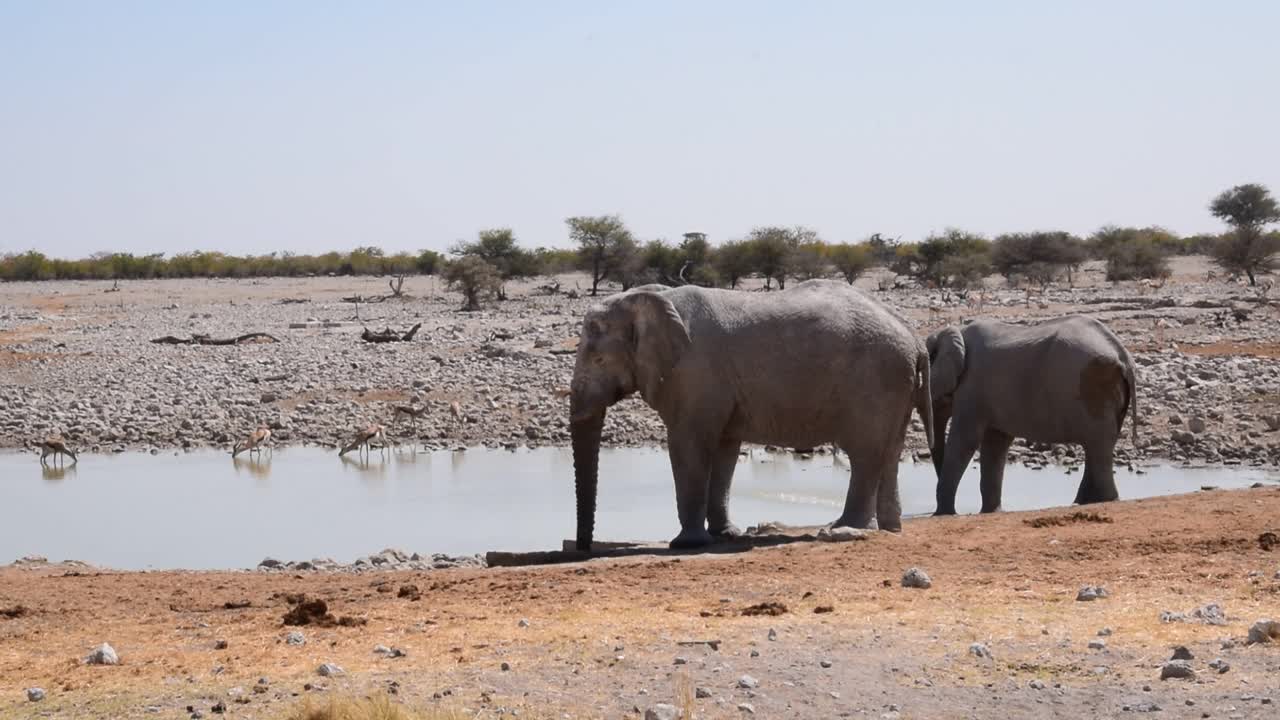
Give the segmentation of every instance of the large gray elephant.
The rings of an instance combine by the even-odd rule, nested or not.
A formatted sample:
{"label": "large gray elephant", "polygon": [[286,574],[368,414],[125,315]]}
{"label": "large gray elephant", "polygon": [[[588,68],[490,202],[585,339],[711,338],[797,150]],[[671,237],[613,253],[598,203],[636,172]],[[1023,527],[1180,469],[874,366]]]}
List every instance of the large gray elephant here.
{"label": "large gray elephant", "polygon": [[592,306],[584,318],[569,399],[577,501],[577,548],[589,551],[593,538],[600,438],[607,408],[636,391],[666,424],[681,532],[670,543],[673,548],[695,548],[738,533],[728,514],[730,486],[742,442],[806,448],[833,441],[849,455],[852,472],[844,510],[835,525],[868,528],[900,530],[901,512],[897,487],[898,461],[913,406],[931,428],[928,356],[921,341],[877,301],[843,283],[810,280],[782,293],[758,294],[687,286],[662,292],[631,290]]}
{"label": "large gray elephant", "polygon": [[1131,416],[1135,444],[1137,439],[1136,371],[1132,357],[1113,332],[1095,318],[1072,315],[1031,325],[1016,325],[983,318],[961,327],[949,326],[930,335],[926,341],[931,363],[935,447],[933,460],[937,476],[937,515],[954,514],[958,483],[975,452],[980,449],[982,513],[1000,509],[1004,468],[1009,447],[1015,437],[1042,443],[1078,443],[1084,446],[1086,461],[1076,500],[1079,504],[1114,500],[1119,497],[1113,475],[1113,457],[1126,413]]}

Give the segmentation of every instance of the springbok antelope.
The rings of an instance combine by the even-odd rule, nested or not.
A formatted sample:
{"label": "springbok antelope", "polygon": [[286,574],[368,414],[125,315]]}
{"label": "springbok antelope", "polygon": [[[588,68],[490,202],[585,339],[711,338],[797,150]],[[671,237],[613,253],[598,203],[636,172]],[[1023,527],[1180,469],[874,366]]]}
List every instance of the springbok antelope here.
{"label": "springbok antelope", "polygon": [[358,430],[351,442],[342,448],[339,453],[340,458],[347,453],[358,448],[368,452],[375,440],[380,446],[380,450],[386,450],[385,429],[383,425],[374,423],[366,426]]}
{"label": "springbok antelope", "polygon": [[41,444],[41,465],[48,465],[47,459],[49,455],[53,455],[55,465],[58,461],[58,455],[69,456],[73,459],[73,464],[78,463],[78,458],[75,452],[68,448],[64,440],[61,435],[54,435],[44,439]]}
{"label": "springbok antelope", "polygon": [[416,431],[416,422],[427,413],[427,406],[417,407],[402,405],[397,405],[394,409],[392,423],[399,423],[401,419],[407,417],[412,428]]}
{"label": "springbok antelope", "polygon": [[456,400],[450,402],[450,412],[455,421],[461,422],[463,419],[463,413],[460,404]]}
{"label": "springbok antelope", "polygon": [[240,453],[246,451],[253,453],[260,453],[262,447],[270,438],[272,434],[270,428],[265,425],[259,425],[247,438],[238,442],[233,446],[232,455],[233,459]]}

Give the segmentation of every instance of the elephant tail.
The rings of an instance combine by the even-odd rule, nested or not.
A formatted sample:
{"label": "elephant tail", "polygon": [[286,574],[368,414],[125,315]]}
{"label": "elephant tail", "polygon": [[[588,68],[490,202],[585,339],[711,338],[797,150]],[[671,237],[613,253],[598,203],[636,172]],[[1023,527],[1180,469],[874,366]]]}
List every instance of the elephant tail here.
{"label": "elephant tail", "polygon": [[930,365],[928,351],[921,345],[917,351],[916,366],[916,372],[921,378],[920,384],[915,391],[915,406],[925,427],[927,443],[931,453],[934,449],[935,444],[930,377]]}
{"label": "elephant tail", "polygon": [[1137,395],[1136,374],[1133,361],[1129,359],[1124,368],[1124,375],[1128,388],[1129,395],[1128,412],[1131,422],[1131,429],[1133,442],[1136,450],[1138,439],[1138,418]]}

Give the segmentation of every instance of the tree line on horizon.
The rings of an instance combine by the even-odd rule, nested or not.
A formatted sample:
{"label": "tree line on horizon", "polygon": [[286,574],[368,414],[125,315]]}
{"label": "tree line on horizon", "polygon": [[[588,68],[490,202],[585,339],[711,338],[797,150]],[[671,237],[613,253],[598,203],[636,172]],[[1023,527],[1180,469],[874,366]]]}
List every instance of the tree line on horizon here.
{"label": "tree line on horizon", "polygon": [[1229,274],[1247,276],[1252,285],[1258,276],[1280,268],[1280,233],[1266,228],[1280,221],[1280,207],[1265,186],[1245,183],[1220,193],[1209,205],[1210,213],[1230,226],[1225,234],[1181,236],[1159,227],[1103,227],[1085,239],[1060,230],[1008,233],[993,238],[952,228],[915,242],[902,242],[876,234],[858,243],[828,243],[806,226],[758,226],[744,237],[713,245],[703,233],[687,232],[677,244],[660,239],[639,242],[618,215],[569,217],[565,224],[574,249],[521,247],[510,227],[484,230],[472,241],[458,242],[445,253],[430,250],[389,254],[374,246],[314,255],[287,252],[242,257],[218,252],[186,252],[167,257],[162,254],[99,253],[79,261],[51,258],[36,250],[0,256],[0,280],[216,278],[438,274],[467,297],[467,305],[474,308],[486,295],[504,298],[506,281],[582,270],[590,276],[592,294],[606,281],[628,288],[648,283],[689,284],[735,288],[746,277],[762,277],[767,287],[785,288],[787,281],[838,276],[851,284],[872,267],[880,266],[931,287],[968,287],[995,273],[1012,281],[1045,285],[1064,277],[1069,281],[1087,259],[1105,260],[1108,281],[1168,277],[1171,255],[1206,254]]}

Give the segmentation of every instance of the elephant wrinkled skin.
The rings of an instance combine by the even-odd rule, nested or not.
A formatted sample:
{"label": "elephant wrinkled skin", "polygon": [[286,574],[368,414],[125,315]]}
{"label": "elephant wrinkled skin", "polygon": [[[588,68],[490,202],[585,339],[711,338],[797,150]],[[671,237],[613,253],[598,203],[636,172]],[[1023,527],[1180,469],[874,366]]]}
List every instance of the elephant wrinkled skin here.
{"label": "elephant wrinkled skin", "polygon": [[1137,439],[1136,376],[1134,361],[1117,337],[1101,321],[1076,314],[1032,325],[1016,325],[988,319],[977,320],[963,327],[949,326],[930,335],[927,342],[931,363],[935,447],[933,460],[937,476],[937,515],[954,514],[958,484],[975,451],[980,450],[982,513],[1000,509],[1004,467],[1009,447],[1016,436],[1040,443],[1077,443],[1084,446],[1086,463],[1076,500],[1080,504],[1116,500],[1119,496],[1114,480],[1113,457],[1126,413],[1130,415],[1135,444]]}
{"label": "elephant wrinkled skin", "polygon": [[577,547],[589,551],[593,538],[600,437],[607,407],[637,391],[666,424],[681,530],[671,547],[697,547],[739,532],[727,514],[730,486],[742,442],[809,448],[831,441],[847,452],[852,470],[844,511],[835,524],[862,528],[901,529],[896,470],[913,406],[929,426],[928,357],[922,342],[878,301],[844,283],[809,280],[783,292],[760,294],[686,286],[660,292],[632,289],[593,306],[584,317],[570,396],[570,414],[577,494]]}

